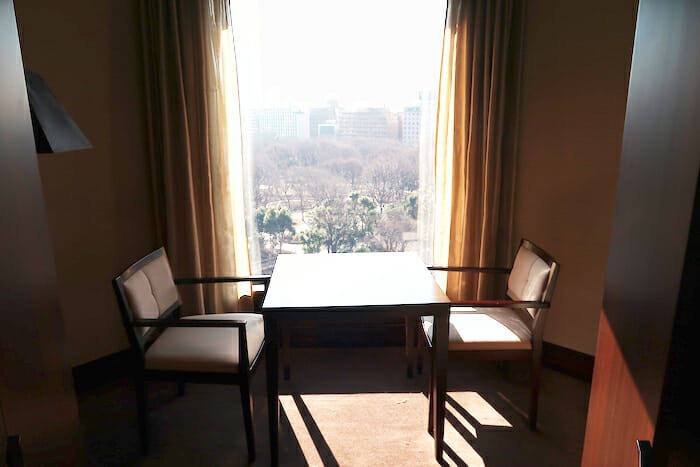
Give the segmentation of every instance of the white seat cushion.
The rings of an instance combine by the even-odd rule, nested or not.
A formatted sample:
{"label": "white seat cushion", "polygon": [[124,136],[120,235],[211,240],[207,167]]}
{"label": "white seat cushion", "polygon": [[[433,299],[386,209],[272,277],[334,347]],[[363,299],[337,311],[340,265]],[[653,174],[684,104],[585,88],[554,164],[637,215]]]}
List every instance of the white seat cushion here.
{"label": "white seat cushion", "polygon": [[[529,326],[516,310],[508,308],[477,308],[453,306],[450,313],[449,350],[526,350],[531,349],[531,332]],[[422,320],[425,332],[432,337],[433,318],[425,316]]]}
{"label": "white seat cushion", "polygon": [[[521,246],[514,261],[513,267],[508,279],[508,287],[507,294],[512,300],[533,301],[539,301],[543,299],[543,294],[546,286],[550,271],[550,266],[535,253]],[[536,312],[536,308],[529,308],[528,311],[533,318]]]}
{"label": "white seat cushion", "polygon": [[[153,370],[206,372],[229,373],[237,373],[239,366],[238,328],[176,327],[166,328],[163,332],[146,352],[145,357],[145,368]],[[222,314],[198,315],[182,319],[247,320],[246,329],[249,362],[253,360],[262,346],[264,339],[264,323],[262,315],[251,313],[226,313]]]}
{"label": "white seat cushion", "polygon": [[[173,279],[167,256],[163,253],[124,281],[123,285],[127,300],[135,318],[140,319],[157,319],[171,307],[179,301],[179,295]],[[143,335],[150,329],[143,326],[140,331]]]}

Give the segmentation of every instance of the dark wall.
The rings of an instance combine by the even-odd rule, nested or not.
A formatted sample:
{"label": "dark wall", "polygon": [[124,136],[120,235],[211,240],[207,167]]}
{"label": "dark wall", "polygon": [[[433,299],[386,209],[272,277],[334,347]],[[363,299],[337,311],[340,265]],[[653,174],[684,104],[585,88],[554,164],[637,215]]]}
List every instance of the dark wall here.
{"label": "dark wall", "polygon": [[39,156],[39,168],[43,186],[49,227],[56,263],[59,299],[65,323],[70,363],[74,366],[126,349],[128,344],[110,281],[127,266],[157,246],[151,199],[148,147],[146,139],[146,106],[140,45],[139,0],[15,0],[23,58],[27,67],[39,73],[93,145],[91,149]]}
{"label": "dark wall", "polygon": [[694,466],[700,465],[700,406],[697,402],[697,331],[700,327],[700,249],[700,183],[697,184],[692,221],[686,251],[683,273],[671,343],[661,406],[654,441],[655,465]]}
{"label": "dark wall", "polygon": [[51,248],[27,99],[21,55],[12,0],[0,0],[0,402],[7,433],[22,435],[27,465],[63,464],[74,465],[78,460],[78,413],[67,361],[63,323],[59,308],[53,252]]}

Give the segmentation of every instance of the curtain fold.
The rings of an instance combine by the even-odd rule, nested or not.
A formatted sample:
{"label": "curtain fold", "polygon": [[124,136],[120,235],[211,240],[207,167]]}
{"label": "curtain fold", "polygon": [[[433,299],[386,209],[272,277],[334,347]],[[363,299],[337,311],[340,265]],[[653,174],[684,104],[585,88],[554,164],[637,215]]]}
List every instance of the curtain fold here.
{"label": "curtain fold", "polygon": [[[438,100],[438,117],[435,160],[435,197],[434,264],[476,266],[484,267],[509,264],[513,246],[512,230],[512,210],[515,179],[515,140],[517,129],[517,119],[523,4],[522,0],[448,0]],[[450,273],[436,277],[447,293],[453,300],[485,298],[494,294],[494,279],[485,275]]]}
{"label": "curtain fold", "polygon": [[[240,116],[235,58],[228,0],[144,0],[141,4],[142,38],[145,75],[148,124],[155,206],[159,237],[166,247],[176,277],[238,275],[248,275],[250,271],[243,197],[243,165]],[[250,291],[248,284],[241,286],[194,286],[181,289],[184,304],[194,313],[234,311],[239,296]]]}

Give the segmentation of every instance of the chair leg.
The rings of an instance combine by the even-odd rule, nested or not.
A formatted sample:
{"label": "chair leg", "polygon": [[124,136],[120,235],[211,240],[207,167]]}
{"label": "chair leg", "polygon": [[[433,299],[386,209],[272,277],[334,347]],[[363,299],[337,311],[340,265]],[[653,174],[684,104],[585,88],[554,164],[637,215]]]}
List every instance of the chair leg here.
{"label": "chair leg", "polygon": [[281,353],[283,369],[283,377],[286,381],[290,380],[290,372],[289,355],[291,344],[291,332],[288,326],[282,326],[282,338]]}
{"label": "chair leg", "polygon": [[529,424],[530,431],[537,431],[537,426],[538,402],[539,398],[539,391],[541,375],[541,357],[536,354],[533,357],[531,368],[531,394],[530,401]]}
{"label": "chair leg", "polygon": [[134,380],[137,399],[137,415],[142,452],[144,455],[148,453],[149,446],[148,423],[147,393],[144,379],[141,375],[137,375]]}
{"label": "chair leg", "polygon": [[241,402],[242,406],[247,445],[249,463],[254,462],[256,456],[254,436],[252,415],[253,417],[253,401],[250,392],[249,381],[245,379],[240,386]]}

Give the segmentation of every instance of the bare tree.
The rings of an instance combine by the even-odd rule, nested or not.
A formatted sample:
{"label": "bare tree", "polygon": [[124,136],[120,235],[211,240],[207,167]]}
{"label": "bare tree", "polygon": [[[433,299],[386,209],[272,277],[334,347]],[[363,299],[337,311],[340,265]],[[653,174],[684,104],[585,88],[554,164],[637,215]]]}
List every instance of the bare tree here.
{"label": "bare tree", "polygon": [[418,175],[417,162],[409,154],[392,152],[384,155],[370,163],[364,172],[364,177],[369,195],[378,203],[381,214],[387,204],[403,201],[407,193],[417,189],[418,183]]}
{"label": "bare tree", "polygon": [[370,196],[375,200],[379,207],[380,213],[383,212],[386,205],[396,200],[398,194],[399,176],[398,172],[399,166],[396,158],[386,156],[371,163],[365,171],[364,175],[367,185],[367,190]]}
{"label": "bare tree", "polygon": [[288,169],[282,173],[275,186],[276,190],[280,197],[280,199],[283,199],[287,205],[288,210],[292,212],[292,207],[291,203],[295,196],[295,184],[292,169]]}
{"label": "bare tree", "polygon": [[312,200],[311,195],[314,183],[314,178],[318,176],[319,169],[312,167],[296,167],[289,170],[289,179],[293,185],[295,194],[299,202],[299,209],[301,213],[301,220],[305,222],[305,212],[307,211]]}
{"label": "bare tree", "polygon": [[349,191],[349,185],[341,178],[324,169],[316,168],[308,168],[306,172],[308,192],[317,205],[325,200],[344,200]]}
{"label": "bare tree", "polygon": [[335,159],[326,161],[323,165],[323,167],[336,174],[342,177],[349,182],[352,188],[354,188],[363,172],[363,166],[359,159],[355,158],[349,159]]}
{"label": "bare tree", "polygon": [[407,216],[399,209],[388,210],[382,214],[377,222],[375,233],[375,248],[381,251],[404,251],[407,243],[404,239],[404,233],[415,231],[416,227],[414,220]]}
{"label": "bare tree", "polygon": [[253,190],[255,202],[257,206],[265,206],[272,201],[275,193],[274,186],[278,179],[279,175],[277,168],[267,155],[262,152],[258,152],[254,158],[253,173]]}

